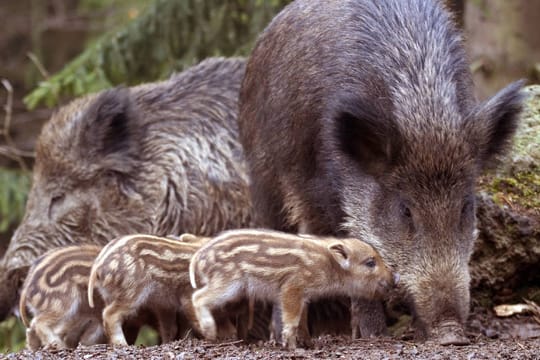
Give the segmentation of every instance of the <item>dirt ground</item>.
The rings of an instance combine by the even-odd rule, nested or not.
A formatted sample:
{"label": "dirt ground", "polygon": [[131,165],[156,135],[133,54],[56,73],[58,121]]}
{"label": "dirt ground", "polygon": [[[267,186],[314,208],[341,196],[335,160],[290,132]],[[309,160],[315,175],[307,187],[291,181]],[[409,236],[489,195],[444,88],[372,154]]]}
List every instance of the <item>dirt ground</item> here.
{"label": "dirt ground", "polygon": [[366,339],[352,340],[346,336],[335,336],[325,335],[314,339],[314,346],[309,349],[286,350],[271,342],[263,342],[247,344],[240,341],[221,343],[214,343],[190,338],[159,346],[146,347],[113,347],[105,345],[99,345],[88,347],[80,347],[74,350],[40,351],[36,352],[24,351],[5,355],[4,359],[81,359],[85,360],[108,359],[306,359],[397,359],[401,360],[414,359],[465,359],[469,360],[490,359],[540,359],[540,324],[536,323],[532,317],[522,316],[503,319],[495,318],[490,311],[478,310],[473,313],[468,322],[467,333],[471,341],[471,346],[442,346],[429,342],[414,342],[407,331],[398,339]]}

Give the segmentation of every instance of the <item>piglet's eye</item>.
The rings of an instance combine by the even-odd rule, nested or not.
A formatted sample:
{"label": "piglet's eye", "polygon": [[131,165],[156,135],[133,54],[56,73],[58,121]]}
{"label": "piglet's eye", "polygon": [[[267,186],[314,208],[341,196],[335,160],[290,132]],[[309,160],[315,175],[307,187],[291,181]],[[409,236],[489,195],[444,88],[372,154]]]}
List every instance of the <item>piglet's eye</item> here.
{"label": "piglet's eye", "polygon": [[365,265],[369,268],[374,268],[376,266],[376,262],[374,258],[369,258],[369,259],[365,261]]}

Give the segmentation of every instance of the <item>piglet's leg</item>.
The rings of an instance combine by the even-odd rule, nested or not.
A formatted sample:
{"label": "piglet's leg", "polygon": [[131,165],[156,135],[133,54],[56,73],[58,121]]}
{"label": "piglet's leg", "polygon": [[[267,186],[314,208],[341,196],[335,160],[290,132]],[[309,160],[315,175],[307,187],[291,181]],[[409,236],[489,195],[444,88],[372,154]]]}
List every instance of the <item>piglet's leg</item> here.
{"label": "piglet's leg", "polygon": [[89,346],[106,342],[106,338],[101,321],[98,321],[98,319],[92,319],[92,320],[84,330],[84,331],[80,338],[79,343],[86,346]]}
{"label": "piglet's leg", "polygon": [[211,304],[221,295],[206,286],[194,292],[192,298],[195,314],[203,336],[210,340],[216,340],[217,334],[216,324],[211,311]]}
{"label": "piglet's leg", "polygon": [[272,313],[270,327],[271,340],[275,340],[277,344],[283,341],[282,336],[283,329],[281,304],[277,303],[272,305]]}
{"label": "piglet's leg", "polygon": [[282,336],[283,345],[291,349],[296,348],[296,341],[298,328],[302,315],[305,306],[303,296],[303,290],[293,285],[285,285],[281,292],[280,303],[282,314],[282,321],[283,325]]}
{"label": "piglet's leg", "polygon": [[362,311],[360,309],[361,305],[360,300],[357,298],[351,298],[351,307],[350,305],[351,319],[352,339],[357,339],[359,335],[359,330],[361,318],[360,312]]}
{"label": "piglet's leg", "polygon": [[37,351],[42,345],[41,341],[36,332],[33,325],[27,329],[26,332],[26,346],[29,350],[33,351]]}
{"label": "piglet's leg", "polygon": [[181,303],[182,307],[182,314],[185,318],[190,326],[194,331],[198,335],[203,335],[196,313],[193,302],[190,296],[182,299]]}
{"label": "piglet's leg", "polygon": [[104,328],[110,344],[123,345],[128,345],[126,340],[122,329],[122,325],[124,318],[126,318],[130,310],[126,309],[125,305],[122,304],[116,301],[115,301],[104,308],[103,312],[103,322]]}
{"label": "piglet's leg", "polygon": [[308,348],[312,346],[311,336],[310,335],[308,323],[308,305],[306,304],[303,306],[301,318],[298,330],[298,336],[300,344],[300,346],[306,347]]}

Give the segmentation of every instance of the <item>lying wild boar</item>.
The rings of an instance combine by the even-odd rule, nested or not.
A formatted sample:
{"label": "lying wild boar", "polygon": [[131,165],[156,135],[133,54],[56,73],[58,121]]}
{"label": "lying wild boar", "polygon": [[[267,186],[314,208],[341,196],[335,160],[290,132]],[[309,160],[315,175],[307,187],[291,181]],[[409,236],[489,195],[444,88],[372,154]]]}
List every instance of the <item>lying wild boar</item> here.
{"label": "lying wild boar", "polygon": [[[283,345],[292,348],[296,347],[297,334],[301,320],[306,314],[305,307],[308,302],[318,298],[337,295],[362,297],[368,299],[378,298],[388,291],[394,282],[391,270],[386,266],[377,252],[369,245],[357,239],[344,239],[304,237],[273,231],[251,230],[236,230],[224,232],[201,247],[192,258],[189,269],[189,274],[192,286],[197,289],[192,296],[193,304],[201,331],[206,338],[214,340],[216,336],[216,326],[211,311],[233,301],[244,298],[266,300],[281,306],[283,327],[282,334]],[[302,319],[304,327],[306,320]]]}
{"label": "lying wild boar", "polygon": [[[66,348],[74,348],[80,343],[84,345],[91,345],[99,343],[105,343],[105,335],[102,326],[101,312],[103,308],[101,298],[95,298],[96,307],[92,309],[89,305],[87,299],[87,287],[91,266],[102,248],[92,245],[70,246],[51,250],[37,260],[31,268],[22,288],[19,309],[22,321],[27,328],[26,335],[26,342],[29,349],[36,351],[41,347]],[[27,308],[33,316],[31,323],[28,322]]]}
{"label": "lying wild boar", "polygon": [[248,182],[237,132],[237,99],[244,68],[244,60],[215,58],[207,60],[165,81],[128,88],[120,87],[78,99],[59,109],[45,125],[38,139],[32,186],[23,220],[13,237],[0,266],[0,321],[12,310],[17,298],[17,292],[32,261],[47,250],[67,244],[86,243],[103,244],[117,236],[140,232],[160,235],[188,233],[211,235],[225,229],[250,226],[250,206]]}
{"label": "lying wild boar", "polygon": [[[473,85],[461,34],[439,0],[297,0],[285,8],[261,34],[249,59],[240,95],[239,128],[252,182],[251,192],[258,225],[284,231],[353,236],[366,240],[402,275],[402,283],[419,325],[419,334],[437,339],[441,344],[463,344],[468,342],[462,329],[469,311],[469,261],[476,233],[474,182],[485,167],[506,150],[516,129],[522,101],[521,82],[512,84],[485,102],[479,104],[473,96]],[[381,305],[377,302],[363,302],[360,307],[365,312],[360,327],[362,337],[382,333],[386,327]]]}

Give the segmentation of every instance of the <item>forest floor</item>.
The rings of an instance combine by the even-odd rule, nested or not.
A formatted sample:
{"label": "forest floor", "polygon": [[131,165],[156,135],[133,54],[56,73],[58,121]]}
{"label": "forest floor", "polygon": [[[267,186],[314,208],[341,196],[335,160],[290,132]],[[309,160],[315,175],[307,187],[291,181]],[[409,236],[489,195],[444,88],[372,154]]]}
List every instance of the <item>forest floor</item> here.
{"label": "forest floor", "polygon": [[216,343],[190,338],[158,346],[144,347],[140,346],[116,347],[101,345],[86,347],[81,346],[73,350],[63,350],[31,352],[27,350],[4,355],[6,359],[81,359],[85,360],[108,359],[308,359],[397,359],[401,360],[414,359],[465,359],[469,360],[488,359],[540,359],[540,325],[530,316],[517,316],[510,318],[496,318],[489,310],[474,311],[468,322],[467,333],[472,345],[464,346],[442,346],[429,342],[415,342],[404,335],[397,339],[363,339],[353,340],[349,337],[326,335],[313,339],[313,348],[290,351],[282,348],[271,341],[247,344],[240,341]]}

